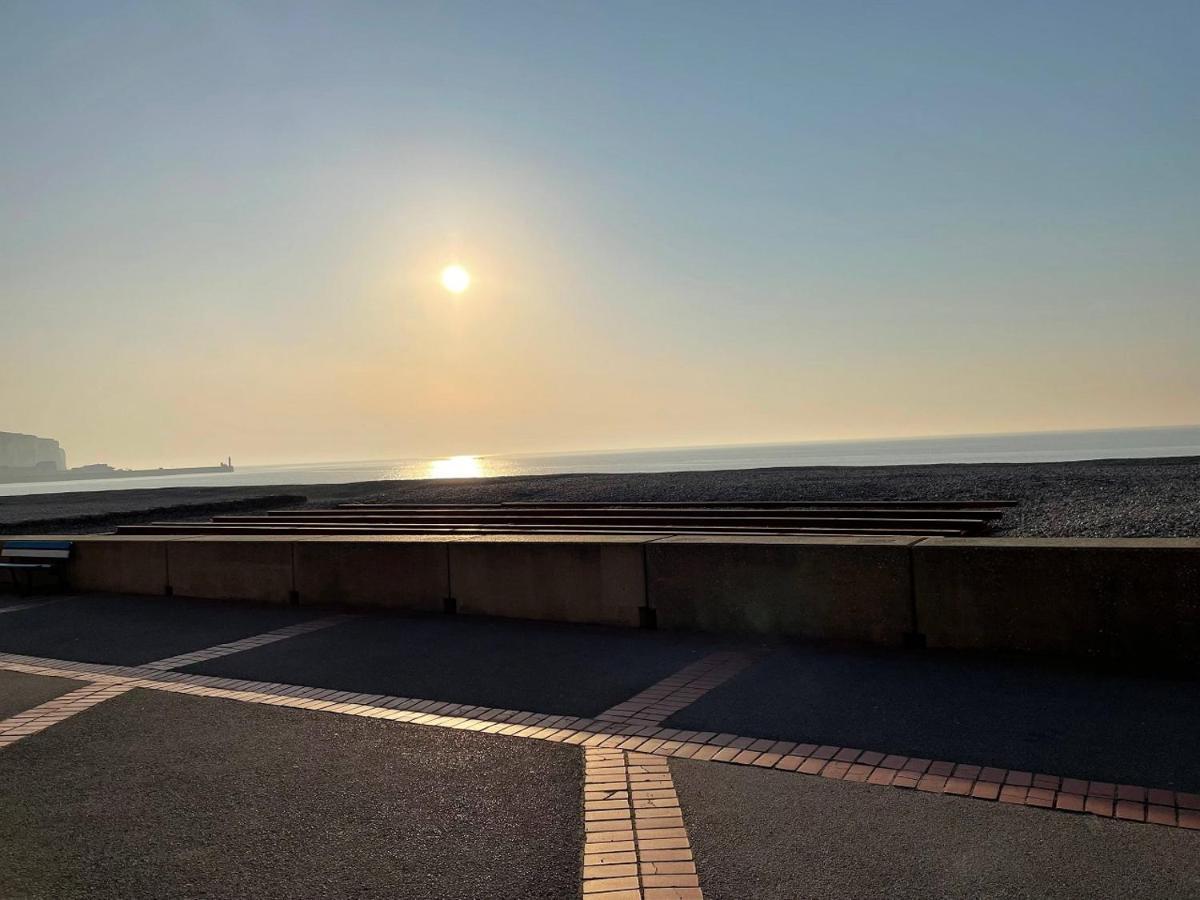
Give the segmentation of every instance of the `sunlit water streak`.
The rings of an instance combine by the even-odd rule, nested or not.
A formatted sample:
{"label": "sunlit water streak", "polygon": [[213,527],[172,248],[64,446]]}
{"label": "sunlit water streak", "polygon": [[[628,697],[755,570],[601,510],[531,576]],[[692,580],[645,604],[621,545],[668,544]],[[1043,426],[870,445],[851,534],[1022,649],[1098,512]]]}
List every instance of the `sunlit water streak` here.
{"label": "sunlit water streak", "polygon": [[0,496],[67,491],[121,490],[138,488],[318,484],[433,478],[464,478],[571,473],[620,473],[740,469],[786,466],[863,466],[998,462],[1044,462],[1093,459],[1200,456],[1200,426],[1186,427],[810,443],[723,446],[537,455],[485,456],[459,455],[443,458],[238,467],[237,472],[179,476],[100,479],[82,481],[0,484]]}

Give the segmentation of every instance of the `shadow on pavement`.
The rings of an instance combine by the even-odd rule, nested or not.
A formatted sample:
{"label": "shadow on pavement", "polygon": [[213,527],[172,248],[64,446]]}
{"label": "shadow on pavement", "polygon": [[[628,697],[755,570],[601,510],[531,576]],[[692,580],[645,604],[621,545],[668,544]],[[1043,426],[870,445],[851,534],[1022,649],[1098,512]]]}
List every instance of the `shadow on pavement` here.
{"label": "shadow on pavement", "polygon": [[706,900],[823,900],[834,897],[927,900],[934,898],[1046,898],[1057,900],[1105,897],[1144,900],[1183,900],[1200,895],[1200,857],[1194,832],[890,788],[804,777],[741,766],[718,766],[675,759],[670,766],[686,819]]}
{"label": "shadow on pavement", "polygon": [[30,602],[49,599],[53,601],[36,607],[0,614],[0,652],[67,660],[122,665],[136,665],[251,636],[326,614],[319,611],[253,604],[173,598],[106,595],[83,595],[62,597],[30,598]]}
{"label": "shadow on pavement", "polygon": [[357,692],[386,694],[540,712],[592,716],[619,703],[684,666],[728,644],[704,636],[672,634],[626,629],[469,617],[371,615],[356,618],[332,628],[189,667],[183,671],[238,678],[319,686]]}
{"label": "shadow on pavement", "polygon": [[952,654],[830,649],[795,644],[783,648],[670,718],[669,726],[856,748],[894,754],[1187,791],[1200,789],[1200,765],[1194,750],[1200,742],[1200,683],[1169,678],[1145,677],[1079,667],[1049,665],[1027,660],[983,658]]}

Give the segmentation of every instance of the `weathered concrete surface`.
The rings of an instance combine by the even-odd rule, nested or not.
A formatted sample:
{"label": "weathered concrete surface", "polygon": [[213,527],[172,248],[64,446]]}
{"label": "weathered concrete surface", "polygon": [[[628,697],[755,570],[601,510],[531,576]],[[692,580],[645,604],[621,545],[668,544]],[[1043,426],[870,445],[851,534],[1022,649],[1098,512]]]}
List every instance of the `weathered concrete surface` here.
{"label": "weathered concrete surface", "polygon": [[645,603],[643,548],[655,536],[615,535],[539,535],[535,536],[492,536],[464,539],[449,545],[451,588],[459,613],[491,615],[568,622],[637,626],[639,622],[639,610]]}
{"label": "weathered concrete surface", "polygon": [[1200,663],[1200,539],[933,539],[913,547],[917,623],[931,647],[1021,651],[1188,664]]}
{"label": "weathered concrete surface", "polygon": [[167,546],[168,572],[173,593],[180,596],[214,599],[241,599],[275,603],[289,603],[293,586],[292,554],[294,540],[265,540],[253,537],[222,536],[218,537],[195,537],[169,542]]}
{"label": "weathered concrete surface", "polygon": [[296,539],[294,545],[294,569],[295,587],[300,604],[345,604],[367,607],[382,607],[419,611],[441,611],[449,593],[448,540],[434,536],[380,536],[376,538],[313,537]]}
{"label": "weathered concrete surface", "polygon": [[69,581],[74,590],[159,595],[163,594],[168,583],[167,556],[166,544],[173,539],[168,537],[136,536],[140,539],[109,540],[92,538],[75,538],[68,573]]}
{"label": "weathered concrete surface", "polygon": [[847,538],[680,536],[655,541],[646,546],[648,596],[660,628],[752,633],[854,641],[888,645],[900,645],[911,626],[910,547],[918,538]]}

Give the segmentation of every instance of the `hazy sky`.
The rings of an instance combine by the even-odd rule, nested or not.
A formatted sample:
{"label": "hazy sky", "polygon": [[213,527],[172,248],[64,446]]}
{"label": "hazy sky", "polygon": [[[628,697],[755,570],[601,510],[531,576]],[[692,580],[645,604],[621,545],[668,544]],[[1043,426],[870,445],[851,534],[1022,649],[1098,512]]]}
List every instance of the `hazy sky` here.
{"label": "hazy sky", "polygon": [[[223,3],[5,2],[0,22],[0,428],[59,437],[74,464],[204,464],[229,454],[244,463],[1197,423],[1200,404],[1200,2],[740,2]],[[472,271],[472,289],[457,299],[440,288],[438,271],[452,261]]]}

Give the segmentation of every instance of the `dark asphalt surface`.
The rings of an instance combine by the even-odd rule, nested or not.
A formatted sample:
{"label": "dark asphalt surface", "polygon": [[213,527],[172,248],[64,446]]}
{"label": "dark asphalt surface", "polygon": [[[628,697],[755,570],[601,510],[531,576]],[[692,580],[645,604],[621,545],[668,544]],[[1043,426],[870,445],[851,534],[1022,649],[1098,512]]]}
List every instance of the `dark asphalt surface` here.
{"label": "dark asphalt surface", "polygon": [[189,667],[182,671],[246,679],[299,684],[541,712],[591,716],[625,700],[651,684],[726,644],[693,635],[683,636],[634,630],[466,617],[418,617],[364,616],[327,629]]}
{"label": "dark asphalt surface", "polygon": [[1193,832],[902,790],[832,781],[746,767],[715,765],[676,760],[671,765],[706,900],[874,900],[928,900],[932,898],[1103,898],[1166,900],[1200,897],[1200,836]]}
{"label": "dark asphalt surface", "polygon": [[1127,676],[1090,670],[956,656],[860,650],[838,651],[798,645],[784,648],[668,719],[669,726],[832,745],[1090,779],[1192,791],[1200,791],[1200,682]]}
{"label": "dark asphalt surface", "polygon": [[33,708],[78,688],[84,686],[84,682],[0,670],[0,721],[16,714]]}
{"label": "dark asphalt surface", "polygon": [[0,898],[286,898],[309,897],[402,898],[566,898],[579,894],[581,753],[575,748],[375,720],[136,690],[71,718],[0,753]]}
{"label": "dark asphalt surface", "polygon": [[40,657],[121,665],[137,665],[265,632],[327,613],[293,608],[172,598],[90,595],[61,598],[47,605],[0,615],[0,651]]}

